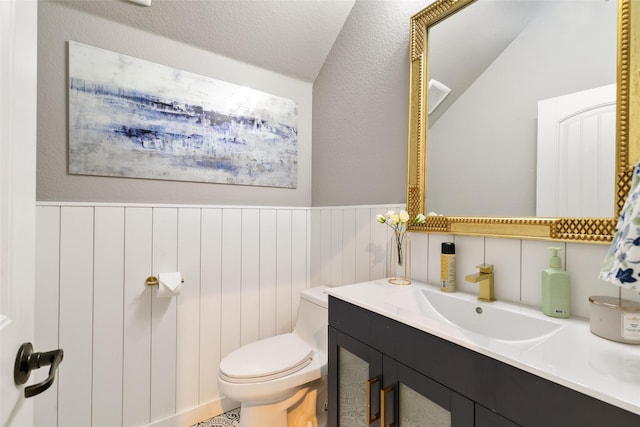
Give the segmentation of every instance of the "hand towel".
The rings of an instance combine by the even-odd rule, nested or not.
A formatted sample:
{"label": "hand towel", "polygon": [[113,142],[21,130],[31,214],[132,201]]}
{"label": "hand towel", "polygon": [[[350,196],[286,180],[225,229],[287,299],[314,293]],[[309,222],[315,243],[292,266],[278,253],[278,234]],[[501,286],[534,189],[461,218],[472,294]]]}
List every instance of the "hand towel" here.
{"label": "hand towel", "polygon": [[624,288],[640,290],[640,166],[640,162],[634,169],[630,191],[622,210],[615,229],[612,243],[603,264],[599,278]]}

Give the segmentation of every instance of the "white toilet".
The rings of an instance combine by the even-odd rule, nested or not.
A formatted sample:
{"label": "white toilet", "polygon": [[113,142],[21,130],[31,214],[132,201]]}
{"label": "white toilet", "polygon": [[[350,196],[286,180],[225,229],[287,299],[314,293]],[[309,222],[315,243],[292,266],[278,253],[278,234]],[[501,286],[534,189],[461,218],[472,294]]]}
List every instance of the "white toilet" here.
{"label": "white toilet", "polygon": [[302,291],[297,319],[293,332],[263,339],[241,347],[224,357],[220,364],[218,380],[220,392],[230,399],[241,403],[240,420],[240,427],[321,427],[326,426],[325,402],[327,401],[326,392],[327,360],[328,297],[325,291],[327,287],[317,287]]}

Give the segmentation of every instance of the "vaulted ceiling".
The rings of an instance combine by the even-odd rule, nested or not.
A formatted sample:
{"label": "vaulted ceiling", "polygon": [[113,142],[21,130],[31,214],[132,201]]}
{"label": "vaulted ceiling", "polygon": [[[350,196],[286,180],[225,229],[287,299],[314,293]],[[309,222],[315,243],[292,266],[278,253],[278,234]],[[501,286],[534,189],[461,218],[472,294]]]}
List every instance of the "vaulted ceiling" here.
{"label": "vaulted ceiling", "polygon": [[149,7],[137,4],[135,0],[52,0],[57,3],[110,20],[169,38],[247,63],[307,81],[315,80],[340,31],[351,10],[355,0],[146,0],[151,2]]}
{"label": "vaulted ceiling", "polygon": [[[169,38],[247,63],[306,81],[314,82],[356,1],[368,2],[368,7],[375,7],[376,2],[371,0],[39,0],[53,2],[116,22]],[[452,20],[437,25],[438,43],[430,43],[430,69],[434,78],[441,79],[452,89],[452,94],[432,116],[432,124],[455,99],[455,93],[461,94],[517,35],[539,8],[549,3],[544,0],[515,0],[509,1],[481,0]],[[384,39],[384,28],[380,28],[381,39]],[[424,0],[424,7],[434,1]],[[416,13],[422,7],[417,1]],[[139,3],[151,3],[148,7]]]}

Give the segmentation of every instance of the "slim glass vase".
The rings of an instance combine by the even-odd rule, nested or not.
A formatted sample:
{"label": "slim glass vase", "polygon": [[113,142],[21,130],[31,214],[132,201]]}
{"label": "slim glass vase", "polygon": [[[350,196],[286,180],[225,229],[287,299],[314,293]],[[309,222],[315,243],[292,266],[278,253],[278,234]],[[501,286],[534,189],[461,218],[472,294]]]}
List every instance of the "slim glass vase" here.
{"label": "slim glass vase", "polygon": [[400,234],[393,233],[390,240],[388,250],[389,256],[387,274],[389,277],[389,283],[397,285],[407,285],[411,284],[411,243],[408,233]]}

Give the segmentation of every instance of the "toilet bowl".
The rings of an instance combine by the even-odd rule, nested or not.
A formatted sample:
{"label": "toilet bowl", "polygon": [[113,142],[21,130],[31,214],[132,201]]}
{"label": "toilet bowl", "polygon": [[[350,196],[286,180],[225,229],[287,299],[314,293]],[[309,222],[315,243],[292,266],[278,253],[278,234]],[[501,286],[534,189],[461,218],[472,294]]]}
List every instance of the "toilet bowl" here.
{"label": "toilet bowl", "polygon": [[230,353],[221,361],[218,378],[220,392],[231,400],[241,403],[240,420],[240,427],[321,427],[326,425],[325,404],[326,400],[328,304],[328,297],[325,291],[327,287],[316,287],[301,292],[297,321],[292,332],[263,339],[243,346]]}

